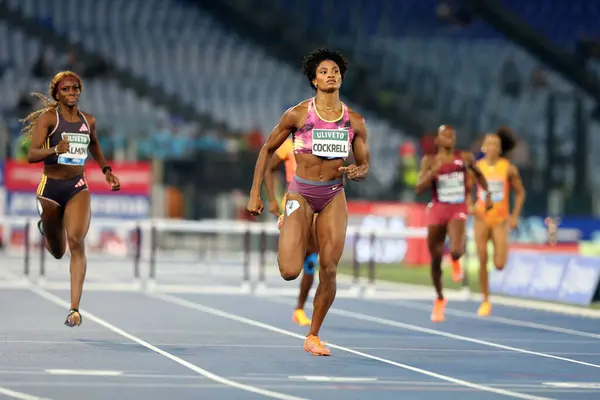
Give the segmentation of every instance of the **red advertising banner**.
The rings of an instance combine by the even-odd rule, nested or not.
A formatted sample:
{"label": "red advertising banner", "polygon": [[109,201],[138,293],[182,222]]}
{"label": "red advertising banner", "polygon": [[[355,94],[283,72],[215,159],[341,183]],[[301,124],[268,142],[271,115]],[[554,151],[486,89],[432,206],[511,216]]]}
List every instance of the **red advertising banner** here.
{"label": "red advertising banner", "polygon": [[[94,162],[86,163],[85,170],[85,178],[88,184],[90,192],[95,193],[107,193],[129,195],[141,195],[148,196],[151,194],[152,178],[152,172],[150,163],[144,162],[109,162],[112,168],[114,173],[120,180],[121,188],[119,192],[111,192],[109,184],[106,182],[105,177],[98,165]],[[43,162],[32,164],[8,160],[5,164],[5,186],[8,191],[21,192],[35,192],[40,181],[43,170]]]}
{"label": "red advertising banner", "polygon": [[[401,230],[402,226],[414,228],[421,228],[426,226],[425,214],[426,208],[426,204],[410,203],[388,202],[348,201],[348,208],[350,219],[356,219],[356,217],[362,217],[359,226],[364,226],[366,218],[373,217],[380,217],[384,218],[389,222],[385,229],[390,229],[390,225]],[[397,261],[409,265],[423,265],[429,263],[429,254],[427,250],[426,237],[421,238],[406,239],[406,251],[402,260]],[[397,260],[388,260],[394,262]]]}

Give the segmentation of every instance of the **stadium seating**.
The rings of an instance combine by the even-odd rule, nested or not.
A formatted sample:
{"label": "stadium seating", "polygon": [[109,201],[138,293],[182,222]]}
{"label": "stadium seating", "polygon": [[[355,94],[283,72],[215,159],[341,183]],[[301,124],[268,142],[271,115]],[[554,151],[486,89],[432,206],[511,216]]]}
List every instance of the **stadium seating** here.
{"label": "stadium seating", "polygon": [[[572,95],[577,91],[571,83],[549,70],[544,71],[549,87],[533,89],[529,81],[535,70],[543,66],[529,53],[505,39],[501,33],[495,31],[483,21],[475,20],[469,25],[460,27],[440,21],[436,15],[437,0],[389,0],[357,1],[335,0],[325,3],[319,0],[305,2],[276,0],[278,10],[292,15],[299,25],[306,21],[306,26],[320,29],[330,43],[352,47],[354,55],[368,62],[370,57],[374,62],[370,64],[388,81],[395,83],[417,104],[427,104],[433,115],[445,120],[462,119],[462,130],[479,134],[506,122],[533,143],[539,143],[546,136],[547,100],[550,92],[559,93],[559,105],[556,120],[556,131],[568,152],[572,148],[574,100]],[[569,32],[574,33],[582,13],[590,12],[583,26],[591,28],[600,5],[575,0],[573,10],[565,11],[570,6],[554,7],[550,5],[557,2],[504,0],[508,6],[522,10],[527,20],[535,15],[535,10],[543,11],[542,15],[556,14],[545,29],[553,29],[555,41]],[[506,95],[501,87],[502,67],[508,61],[515,61],[522,90],[519,96]],[[545,146],[531,146],[539,160],[545,159]],[[600,135],[599,125],[594,122],[590,127],[593,137]],[[586,105],[589,112],[593,109],[593,102],[587,98]],[[594,150],[600,150],[600,143],[593,141]],[[536,16],[540,24],[546,17]],[[299,26],[300,31],[306,28]]]}
{"label": "stadium seating", "polygon": [[[8,5],[67,35],[70,39],[81,43],[88,49],[99,53],[112,62],[148,79],[151,83],[159,85],[169,93],[178,95],[186,102],[211,115],[218,121],[223,122],[236,131],[246,131],[256,128],[269,133],[285,109],[314,94],[300,72],[269,56],[258,46],[227,30],[210,15],[193,6],[174,0],[116,0],[108,2],[92,0],[8,0]],[[372,115],[366,114],[371,134],[371,144],[374,155],[373,167],[378,173],[374,175],[380,183],[390,182],[394,175],[394,169],[389,165],[395,165],[398,145],[406,136]]]}
{"label": "stadium seating", "polygon": [[[97,118],[99,129],[110,130],[113,134],[108,138],[103,138],[107,150],[123,142],[125,134],[139,136],[151,130],[156,122],[169,119],[168,111],[153,104],[147,99],[138,97],[131,90],[122,88],[114,79],[90,79],[84,81],[84,94],[81,101],[81,108],[93,112]],[[8,119],[15,119],[13,111],[22,96],[26,96],[32,92],[40,92],[48,96],[49,78],[34,78],[30,73],[40,54],[45,54],[47,60],[54,65],[60,65],[66,61],[66,54],[58,54],[51,48],[43,49],[39,40],[27,36],[18,30],[11,29],[4,23],[0,21],[0,64],[5,67],[0,82],[0,89],[3,94],[0,99],[0,112]]]}
{"label": "stadium seating", "polygon": [[569,51],[574,51],[575,44],[582,34],[600,39],[596,36],[600,33],[598,22],[600,15],[600,3],[586,0],[572,0],[567,2],[560,0],[539,0],[535,1],[501,0],[502,4],[508,9],[520,16],[537,30],[541,32],[553,41],[559,44]]}

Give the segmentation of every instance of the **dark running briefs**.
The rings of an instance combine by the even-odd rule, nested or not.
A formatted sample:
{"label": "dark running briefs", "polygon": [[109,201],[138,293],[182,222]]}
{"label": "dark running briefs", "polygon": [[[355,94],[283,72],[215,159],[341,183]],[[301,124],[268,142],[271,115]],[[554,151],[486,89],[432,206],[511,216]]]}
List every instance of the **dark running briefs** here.
{"label": "dark running briefs", "polygon": [[49,200],[57,204],[61,207],[65,207],[68,201],[76,194],[84,190],[88,189],[87,183],[83,175],[79,175],[69,179],[62,180],[50,179],[44,173],[37,189],[37,195],[42,198]]}
{"label": "dark running briefs", "polygon": [[321,212],[335,197],[338,193],[344,189],[342,179],[333,180],[325,182],[317,181],[312,181],[301,178],[295,175],[288,189],[288,193],[293,193],[298,194],[305,198],[315,213]]}

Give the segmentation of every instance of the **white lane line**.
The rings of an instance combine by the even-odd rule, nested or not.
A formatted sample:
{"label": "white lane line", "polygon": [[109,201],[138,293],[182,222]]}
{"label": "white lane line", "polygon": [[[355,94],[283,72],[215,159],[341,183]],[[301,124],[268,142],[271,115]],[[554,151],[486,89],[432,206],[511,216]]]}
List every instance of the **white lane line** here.
{"label": "white lane line", "polygon": [[0,387],[0,394],[13,398],[23,400],[52,400],[48,398],[44,398],[27,394],[25,393],[12,390],[2,387]]}
{"label": "white lane line", "polygon": [[[505,345],[483,340],[436,330],[419,326],[388,319],[340,309],[332,307],[328,313],[356,319],[404,329],[453,339],[501,349],[509,351],[516,352],[564,361],[576,364],[584,365],[589,367],[600,368],[600,365],[572,359],[551,354],[533,351]],[[268,299],[268,301],[281,304],[290,304],[284,299]],[[306,308],[313,308],[307,303]]]}
{"label": "white lane line", "polygon": [[289,376],[288,378],[292,380],[302,380],[314,382],[350,382],[354,383],[359,382],[373,382],[377,381],[377,378],[367,377],[348,377],[330,376],[326,376],[311,375],[307,376]]}
{"label": "white lane line", "polygon": [[[374,360],[418,373],[466,387],[483,391],[490,392],[510,397],[531,400],[549,400],[548,398],[530,395],[478,384],[458,379],[419,368],[411,366],[361,352],[345,347],[328,343],[327,346],[336,349],[366,358]],[[176,297],[167,295],[151,296],[160,299],[166,302],[224,318],[245,324],[257,327],[284,335],[304,340],[305,336],[241,316],[210,307]]]}
{"label": "white lane line", "polygon": [[[451,309],[446,309],[446,314],[465,318],[474,319],[481,321],[489,321],[509,325],[529,328],[543,330],[558,333],[597,339],[600,339],[600,334],[582,331],[566,328],[556,326],[530,322],[509,318],[496,316],[480,317],[473,313],[469,313],[464,311]],[[429,306],[408,301],[393,302],[389,302],[377,300],[373,300],[374,302],[402,308],[427,310],[428,312],[431,308]]]}
{"label": "white lane line", "polygon": [[544,382],[543,385],[551,386],[555,387],[564,388],[591,389],[600,389],[600,382]]}
{"label": "white lane line", "polygon": [[600,365],[585,362],[568,358],[553,355],[504,345],[469,337],[454,334],[423,327],[382,318],[344,310],[331,308],[328,313],[384,325],[391,326],[418,332],[427,333],[433,335],[441,336],[456,340],[474,343],[486,346],[491,347],[547,358],[554,359],[567,362],[596,368],[600,368]]}
{"label": "white lane line", "polygon": [[[504,296],[500,295],[494,295],[494,302],[501,305],[522,309],[526,309],[550,312],[555,314],[559,314],[596,319],[600,318],[600,310],[586,307],[564,304],[550,303],[546,301]],[[428,286],[379,280],[376,284],[377,288],[375,297],[384,297],[386,294],[413,291],[417,297],[423,292],[428,290]],[[352,283],[352,277],[348,275],[338,274],[338,282]],[[445,294],[449,296],[458,297],[462,295],[459,291],[451,289],[446,289]],[[366,296],[364,300],[371,300],[371,296]],[[427,298],[432,299],[430,293]]]}
{"label": "white lane line", "polygon": [[[89,320],[106,328],[121,336],[125,337],[136,343],[169,359],[207,378],[227,386],[238,389],[281,400],[308,400],[303,398],[273,391],[263,389],[253,386],[236,382],[222,377],[189,362],[163,350],[129,333],[86,311],[81,310],[82,315]],[[53,303],[66,309],[70,307],[69,303],[54,295],[40,288],[32,286],[30,289],[39,296]]]}
{"label": "white lane line", "polygon": [[99,370],[89,370],[67,369],[46,369],[45,372],[49,374],[56,375],[68,375],[91,376],[119,376],[123,375],[123,371]]}

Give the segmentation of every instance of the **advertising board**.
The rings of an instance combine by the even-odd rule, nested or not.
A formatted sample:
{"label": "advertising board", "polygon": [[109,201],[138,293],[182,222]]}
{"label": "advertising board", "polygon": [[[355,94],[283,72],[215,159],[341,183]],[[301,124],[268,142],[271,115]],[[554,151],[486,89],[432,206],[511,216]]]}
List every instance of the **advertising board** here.
{"label": "advertising board", "polygon": [[600,277],[600,258],[594,257],[587,257],[575,254],[542,254],[531,252],[513,251],[510,255],[506,266],[503,271],[492,270],[490,274],[490,289],[491,293],[581,305],[588,305],[593,301],[598,299],[598,285]]}
{"label": "advertising board", "polygon": [[[401,233],[408,227],[417,228],[425,226],[425,204],[390,202],[348,201],[349,225],[362,229],[379,229],[394,231]],[[425,237],[405,239],[376,239],[373,243],[370,238],[361,236],[356,244],[356,256],[359,262],[367,262],[373,256],[375,261],[379,263],[403,263],[407,265],[423,265],[429,261]]]}

